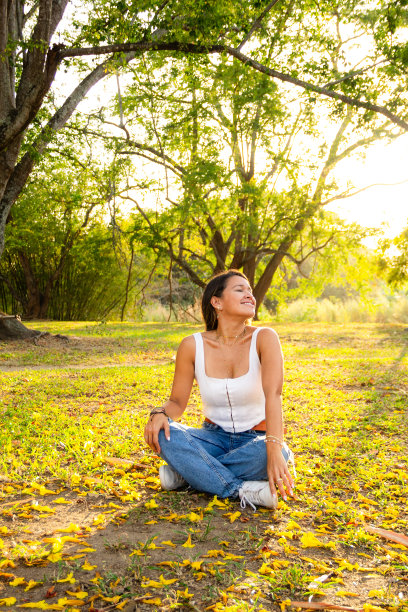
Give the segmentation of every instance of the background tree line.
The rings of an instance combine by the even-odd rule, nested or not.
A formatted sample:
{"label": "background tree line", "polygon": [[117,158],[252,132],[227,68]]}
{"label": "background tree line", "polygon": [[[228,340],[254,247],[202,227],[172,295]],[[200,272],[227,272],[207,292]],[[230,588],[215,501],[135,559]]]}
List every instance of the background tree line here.
{"label": "background tree line", "polygon": [[[353,190],[341,191],[333,178],[336,165],[379,140],[387,142],[405,132],[407,109],[401,90],[406,78],[407,46],[400,34],[406,26],[406,2],[380,3],[376,9],[366,2],[251,2],[244,9],[238,2],[146,2],[123,6],[114,2],[91,2],[80,16],[62,21],[63,3],[43,2],[3,6],[4,21],[1,53],[9,60],[2,67],[3,97],[0,101],[3,167],[0,234],[5,235],[5,250],[0,263],[0,288],[3,311],[19,311],[29,317],[78,318],[104,318],[110,314],[121,315],[145,298],[147,288],[171,306],[191,304],[209,276],[226,267],[240,268],[249,276],[259,305],[277,300],[277,287],[304,287],[304,277],[314,292],[322,281],[312,280],[313,271],[327,284],[340,269],[337,264],[362,258],[365,229],[346,224],[324,208],[336,198],[348,197]],[[394,284],[406,280],[406,231],[396,240],[401,253],[391,261],[384,242],[381,266]],[[109,74],[117,92],[113,99],[75,110],[92,85]],[[78,83],[67,97],[50,89],[58,69],[64,67]],[[64,48],[49,47],[59,26],[66,41]],[[88,54],[92,58],[112,53],[98,65]]]}

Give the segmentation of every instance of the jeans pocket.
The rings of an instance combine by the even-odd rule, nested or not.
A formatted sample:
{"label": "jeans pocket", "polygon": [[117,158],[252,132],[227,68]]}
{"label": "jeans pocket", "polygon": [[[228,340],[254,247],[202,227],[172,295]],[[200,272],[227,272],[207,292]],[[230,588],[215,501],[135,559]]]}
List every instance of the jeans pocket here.
{"label": "jeans pocket", "polygon": [[202,424],[201,428],[210,431],[216,431],[222,428],[219,427],[219,426],[214,423],[211,423],[207,421],[204,421]]}

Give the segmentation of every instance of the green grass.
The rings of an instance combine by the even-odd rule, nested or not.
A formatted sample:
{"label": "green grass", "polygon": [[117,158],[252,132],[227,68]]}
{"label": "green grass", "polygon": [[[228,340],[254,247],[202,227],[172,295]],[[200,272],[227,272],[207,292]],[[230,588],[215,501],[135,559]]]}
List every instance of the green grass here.
{"label": "green grass", "polygon": [[[240,509],[236,501],[213,507],[209,496],[197,493],[160,491],[157,476],[158,460],[145,445],[142,433],[148,411],[168,397],[174,368],[172,357],[182,337],[201,328],[195,324],[35,323],[36,328],[79,338],[65,344],[51,339],[38,346],[21,342],[0,345],[0,364],[20,366],[20,370],[0,373],[0,581],[0,609],[5,598],[15,598],[17,603],[47,601],[45,594],[52,585],[59,589],[57,601],[63,601],[67,590],[88,592],[82,610],[107,607],[135,598],[140,609],[239,611],[281,610],[293,600],[323,600],[360,609],[407,611],[408,549],[366,531],[366,524],[401,533],[408,533],[407,334],[402,325],[277,324],[287,365],[284,403],[288,442],[295,452],[298,474],[295,500],[281,501],[276,512],[241,513],[231,524],[230,517]],[[47,537],[62,537],[55,530],[78,523],[83,542],[48,542]],[[194,388],[185,422],[197,425],[201,420],[199,391]],[[83,569],[84,558],[75,556],[85,544],[96,550],[85,554],[93,570]],[[12,586],[1,572],[26,579],[22,586]],[[134,465],[110,465],[109,457],[130,459]],[[307,534],[317,537],[322,546],[303,546]],[[55,582],[72,572],[75,585]],[[44,582],[27,592],[23,590],[30,579]],[[312,581],[325,574],[331,576],[315,588]],[[75,605],[61,603],[62,609],[75,609]],[[182,547],[190,536],[193,548]],[[171,539],[175,547],[160,543]],[[61,496],[67,505],[55,503]],[[210,550],[222,551],[213,557]],[[192,565],[201,562],[201,571]],[[118,598],[111,602],[99,598]]]}

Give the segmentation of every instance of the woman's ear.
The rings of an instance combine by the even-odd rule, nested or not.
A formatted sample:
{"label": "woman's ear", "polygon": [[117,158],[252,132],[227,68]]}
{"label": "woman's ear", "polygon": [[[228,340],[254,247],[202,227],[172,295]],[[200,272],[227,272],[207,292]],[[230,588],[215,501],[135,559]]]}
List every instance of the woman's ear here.
{"label": "woman's ear", "polygon": [[212,297],[210,301],[211,304],[215,309],[217,311],[221,309],[220,302],[219,298],[215,297]]}

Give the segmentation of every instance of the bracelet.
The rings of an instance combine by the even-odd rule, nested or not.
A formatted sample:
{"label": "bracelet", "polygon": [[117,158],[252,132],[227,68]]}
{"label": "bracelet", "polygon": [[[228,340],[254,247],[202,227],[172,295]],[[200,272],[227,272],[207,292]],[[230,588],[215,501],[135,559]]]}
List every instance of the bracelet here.
{"label": "bracelet", "polygon": [[161,408],[155,408],[151,411],[149,416],[149,420],[151,420],[154,415],[159,414],[164,414],[166,417],[167,415],[164,407],[159,407]]}
{"label": "bracelet", "polygon": [[276,437],[272,435],[266,435],[265,438],[265,443],[272,443],[279,444],[282,448],[283,446],[283,441]]}

